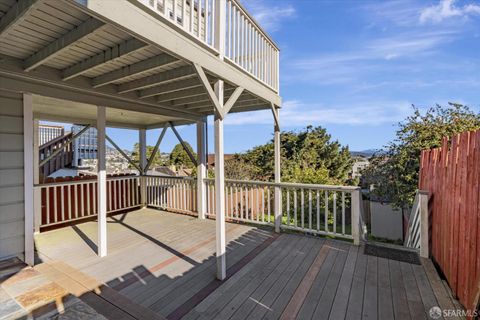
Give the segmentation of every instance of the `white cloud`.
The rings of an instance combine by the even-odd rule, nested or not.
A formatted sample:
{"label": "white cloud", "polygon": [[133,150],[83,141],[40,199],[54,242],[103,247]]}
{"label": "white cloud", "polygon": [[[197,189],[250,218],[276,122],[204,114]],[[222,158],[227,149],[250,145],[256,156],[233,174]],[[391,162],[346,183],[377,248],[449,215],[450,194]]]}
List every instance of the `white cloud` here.
{"label": "white cloud", "polygon": [[480,15],[480,5],[474,4],[470,4],[462,6],[456,6],[455,4],[456,0],[441,0],[438,4],[426,8],[422,10],[420,14],[419,21],[422,23],[432,22],[433,23],[439,23],[447,19],[455,17],[458,18],[463,19],[467,18],[471,15]]}
{"label": "white cloud", "polygon": [[296,12],[295,8],[291,4],[282,3],[274,6],[265,4],[265,1],[257,0],[243,0],[242,2],[247,8],[249,12],[253,15],[255,19],[260,25],[263,28],[270,32],[278,31],[280,27],[285,22],[285,18],[291,18],[295,16]]}
{"label": "white cloud", "polygon": [[[407,102],[395,101],[380,101],[368,103],[350,104],[335,106],[326,106],[315,104],[309,104],[296,100],[284,101],[280,114],[281,125],[288,127],[296,126],[319,125],[331,124],[342,125],[376,125],[388,123],[395,123],[405,118],[411,111],[411,104]],[[257,111],[253,114],[247,113],[232,114],[225,119],[227,125],[234,125],[273,124],[273,117],[270,110]]]}

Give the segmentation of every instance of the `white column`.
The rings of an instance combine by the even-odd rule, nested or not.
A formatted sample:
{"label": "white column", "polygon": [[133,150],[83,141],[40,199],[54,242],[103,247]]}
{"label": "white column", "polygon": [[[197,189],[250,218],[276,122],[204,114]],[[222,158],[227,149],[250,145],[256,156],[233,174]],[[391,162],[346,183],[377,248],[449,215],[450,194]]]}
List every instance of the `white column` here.
{"label": "white column", "polygon": [[[33,121],[33,181],[34,185],[38,185],[40,176],[39,175],[39,120],[35,119]],[[34,188],[34,232],[38,234],[40,230],[41,218],[41,192],[38,188]]]}
{"label": "white column", "polygon": [[[216,225],[216,247],[217,269],[217,278],[223,281],[226,277],[226,245],[225,222],[225,191],[224,168],[224,153],[223,120],[216,114],[214,125],[215,151],[215,203]],[[223,106],[224,83],[220,79],[215,85],[215,92],[219,100],[222,107]]]}
{"label": "white column", "polygon": [[[275,130],[274,135],[274,173],[275,183],[281,183],[281,154],[280,150],[281,146],[280,139],[280,130],[279,125],[275,124],[274,129]],[[274,216],[275,214],[275,232],[280,232],[281,221],[282,217],[282,195],[280,187],[275,187]],[[279,118],[279,109],[275,108],[274,112],[276,113],[278,120]]]}
{"label": "white column", "polygon": [[[146,130],[144,129],[139,129],[139,166],[141,170],[140,174],[141,176],[146,174],[145,170],[147,162],[146,149]],[[146,181],[145,177],[141,177],[140,179],[141,199],[142,206],[145,207],[147,203],[146,198]]]}
{"label": "white column", "polygon": [[360,188],[359,188],[351,192],[352,202],[352,213],[351,224],[352,234],[354,245],[360,245],[360,230],[361,224],[360,226],[361,220],[360,221],[361,199],[361,192]]}
{"label": "white column", "polygon": [[30,265],[34,265],[34,196],[33,187],[34,179],[33,181],[34,172],[33,168],[34,164],[33,149],[34,144],[33,123],[33,113],[32,96],[29,94],[23,94],[23,131],[24,143],[24,206],[25,214],[24,218],[25,224],[24,234],[25,242],[25,262]]}
{"label": "white column", "polygon": [[97,109],[97,162],[98,174],[97,172],[98,190],[98,194],[97,198],[98,204],[98,237],[97,246],[98,254],[101,258],[107,255],[107,207],[106,178],[106,144],[105,140],[106,132],[106,108],[102,106],[98,106]]}
{"label": "white column", "polygon": [[207,119],[206,117],[201,121],[197,121],[197,152],[198,156],[197,177],[197,209],[199,218],[204,219],[206,212],[206,188],[204,180],[206,177],[206,131]]}
{"label": "white column", "polygon": [[147,162],[146,147],[146,130],[144,129],[140,129],[139,132],[139,159],[140,167],[142,170],[141,174],[145,174],[144,170],[146,167]]}

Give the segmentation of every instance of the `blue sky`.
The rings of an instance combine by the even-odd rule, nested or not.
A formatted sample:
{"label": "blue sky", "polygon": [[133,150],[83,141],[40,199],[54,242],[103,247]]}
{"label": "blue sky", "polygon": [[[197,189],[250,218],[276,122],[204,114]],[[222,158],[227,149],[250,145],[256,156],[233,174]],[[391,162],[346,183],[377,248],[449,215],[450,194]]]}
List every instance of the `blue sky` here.
{"label": "blue sky", "polygon": [[[451,101],[467,104],[478,112],[480,91],[480,1],[454,1],[450,0],[412,1],[282,0],[242,0],[244,4],[281,48],[281,94],[283,101],[281,116],[282,130],[297,130],[309,125],[320,125],[326,128],[333,138],[355,150],[380,148],[394,138],[395,125],[410,113],[412,104],[422,108]],[[225,153],[244,151],[256,145],[263,144],[273,137],[273,121],[270,111],[228,115],[225,121]],[[130,149],[138,136],[135,132],[110,129],[109,133],[123,148]],[[191,144],[195,146],[195,127],[191,126],[179,130]],[[169,152],[177,142],[170,131],[162,144],[162,151]],[[154,130],[148,134],[148,143],[153,145],[159,132]],[[213,128],[209,127],[211,153],[213,150]]]}

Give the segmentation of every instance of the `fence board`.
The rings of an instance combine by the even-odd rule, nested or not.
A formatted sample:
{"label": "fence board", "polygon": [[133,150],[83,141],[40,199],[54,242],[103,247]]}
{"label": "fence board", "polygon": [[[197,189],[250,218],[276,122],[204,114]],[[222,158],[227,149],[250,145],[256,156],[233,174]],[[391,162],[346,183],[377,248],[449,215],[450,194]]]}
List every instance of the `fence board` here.
{"label": "fence board", "polygon": [[430,201],[431,215],[431,251],[432,257],[442,270],[453,292],[466,309],[473,310],[478,306],[480,291],[480,130],[460,134],[448,139],[443,139],[441,148],[422,151],[419,178],[419,189],[429,191],[431,197]]}

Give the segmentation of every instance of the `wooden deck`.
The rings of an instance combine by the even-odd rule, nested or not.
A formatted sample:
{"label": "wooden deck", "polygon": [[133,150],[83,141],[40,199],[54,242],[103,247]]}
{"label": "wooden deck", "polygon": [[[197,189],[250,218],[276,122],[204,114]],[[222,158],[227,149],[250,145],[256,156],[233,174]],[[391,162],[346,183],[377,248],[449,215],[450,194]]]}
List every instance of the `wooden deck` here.
{"label": "wooden deck", "polygon": [[98,258],[95,253],[96,223],[90,222],[41,234],[35,237],[39,260],[51,263],[63,263],[107,285],[114,292],[168,319],[429,319],[428,313],[431,307],[457,308],[429,261],[425,260],[422,266],[364,255],[362,249],[346,242],[294,234],[277,235],[270,231],[239,224],[227,224],[227,279],[223,282],[215,280],[215,225],[214,221],[148,209],[144,209],[110,219],[108,225],[108,257]]}

